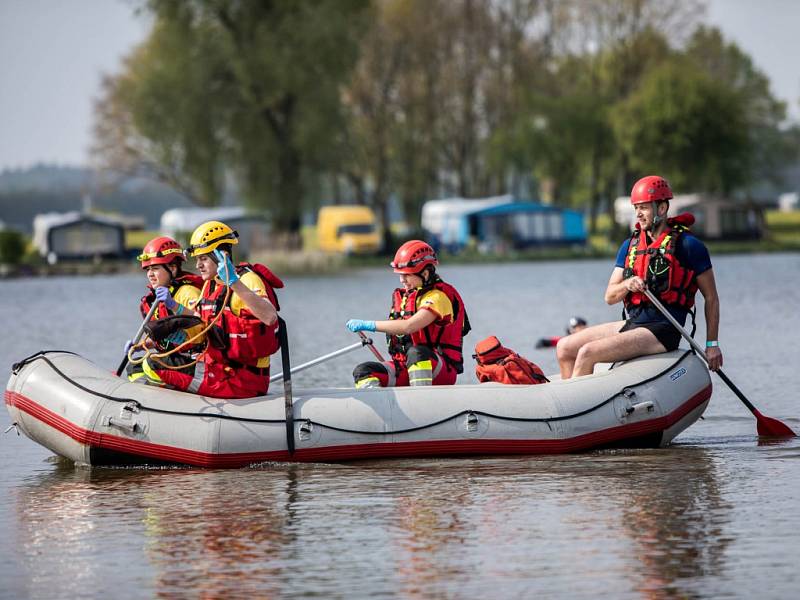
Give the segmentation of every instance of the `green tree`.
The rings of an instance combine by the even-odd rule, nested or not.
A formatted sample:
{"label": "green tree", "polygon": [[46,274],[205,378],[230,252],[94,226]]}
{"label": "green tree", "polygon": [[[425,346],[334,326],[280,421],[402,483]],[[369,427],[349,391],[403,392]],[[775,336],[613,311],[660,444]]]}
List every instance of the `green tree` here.
{"label": "green tree", "polygon": [[746,116],[741,96],[703,73],[684,60],[676,59],[665,63],[650,72],[645,78],[640,89],[623,102],[614,116],[615,130],[620,143],[629,157],[631,167],[641,173],[656,172],[665,174],[676,187],[698,189],[727,194],[746,181],[750,147],[748,143]]}
{"label": "green tree", "polygon": [[690,38],[686,51],[687,58],[711,78],[740,96],[744,111],[744,127],[751,149],[749,155],[743,184],[747,185],[764,180],[777,181],[784,166],[795,158],[795,150],[781,130],[786,116],[786,105],[772,95],[768,78],[753,64],[752,60],[736,44],[725,41],[720,31],[716,28],[700,27]]}
{"label": "green tree", "polygon": [[[200,205],[209,206],[218,204],[222,191],[222,170],[223,130],[216,116],[216,108],[224,101],[224,94],[215,81],[219,68],[215,61],[217,55],[209,38],[196,35],[186,23],[157,22],[149,38],[125,59],[121,73],[103,78],[101,96],[95,103],[96,111],[92,152],[93,162],[102,169],[123,175],[146,176],[168,184]],[[198,101],[198,90],[205,90],[203,101]]]}
{"label": "green tree", "polygon": [[[154,29],[137,61],[130,62],[111,88],[125,88],[113,97],[124,109],[106,111],[112,120],[117,115],[132,115],[127,125],[149,148],[165,149],[149,154],[155,164],[168,167],[177,164],[182,175],[194,183],[228,172],[234,175],[249,205],[268,211],[277,230],[290,233],[296,242],[308,183],[330,163],[334,145],[330,141],[340,125],[340,92],[357,56],[358,41],[368,4],[367,0],[276,0],[272,2],[205,0],[168,1],[154,0],[145,5],[155,19]],[[183,158],[200,153],[205,171],[196,173]],[[192,135],[198,125],[210,133],[197,140]],[[187,118],[195,112],[203,115],[197,120]]]}

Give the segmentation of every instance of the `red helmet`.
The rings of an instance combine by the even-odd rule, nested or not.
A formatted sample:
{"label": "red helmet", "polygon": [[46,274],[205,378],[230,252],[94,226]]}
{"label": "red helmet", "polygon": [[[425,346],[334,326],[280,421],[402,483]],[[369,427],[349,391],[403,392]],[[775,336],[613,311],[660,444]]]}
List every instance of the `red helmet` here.
{"label": "red helmet", "polygon": [[633,187],[631,194],[631,202],[634,206],[638,204],[666,200],[673,199],[672,191],[667,180],[659,176],[652,175],[644,177],[637,181]]}
{"label": "red helmet", "polygon": [[144,247],[142,253],[137,258],[141,263],[142,268],[145,269],[152,265],[161,264],[169,264],[176,260],[181,261],[185,260],[180,244],[170,237],[163,236],[155,238],[147,243]]}
{"label": "red helmet", "polygon": [[394,259],[390,264],[395,273],[416,274],[423,270],[427,265],[437,265],[438,263],[435,252],[431,246],[425,242],[420,240],[411,240],[400,246],[395,255]]}

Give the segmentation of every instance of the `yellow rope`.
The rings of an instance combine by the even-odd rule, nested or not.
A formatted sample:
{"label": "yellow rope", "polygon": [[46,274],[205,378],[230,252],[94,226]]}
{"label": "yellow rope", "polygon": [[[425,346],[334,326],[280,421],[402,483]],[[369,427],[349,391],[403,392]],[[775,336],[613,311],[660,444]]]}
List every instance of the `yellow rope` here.
{"label": "yellow rope", "polygon": [[[184,365],[171,366],[158,359],[160,359],[181,351],[191,346],[193,342],[197,340],[207,333],[219,320],[232,292],[231,287],[227,286],[223,307],[204,329],[199,332],[173,349],[162,353],[153,352],[153,349],[146,347],[146,341],[151,338],[146,336],[143,340],[129,349],[128,354],[128,359],[130,363],[135,365],[140,364],[151,357],[157,363],[167,369],[172,370],[177,370],[186,369],[195,365],[198,360],[200,355],[205,352],[205,348],[199,353],[197,358],[191,362]],[[145,353],[139,358],[133,358],[132,353],[137,350],[142,349]],[[205,281],[201,293],[201,299],[203,298],[209,282]],[[209,341],[205,341],[206,347]]]}

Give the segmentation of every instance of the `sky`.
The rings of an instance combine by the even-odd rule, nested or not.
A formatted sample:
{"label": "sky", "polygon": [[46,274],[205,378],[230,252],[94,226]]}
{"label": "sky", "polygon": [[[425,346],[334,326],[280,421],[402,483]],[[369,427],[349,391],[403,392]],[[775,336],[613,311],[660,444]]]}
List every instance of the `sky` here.
{"label": "sky", "polygon": [[[135,14],[136,0],[0,0],[0,170],[26,168],[38,163],[78,166],[86,164],[91,137],[93,101],[99,94],[102,75],[117,72],[123,56],[147,35],[149,25],[145,18]],[[737,43],[770,78],[773,94],[787,103],[791,120],[800,122],[800,0],[709,0],[706,21],[721,28],[726,38]]]}

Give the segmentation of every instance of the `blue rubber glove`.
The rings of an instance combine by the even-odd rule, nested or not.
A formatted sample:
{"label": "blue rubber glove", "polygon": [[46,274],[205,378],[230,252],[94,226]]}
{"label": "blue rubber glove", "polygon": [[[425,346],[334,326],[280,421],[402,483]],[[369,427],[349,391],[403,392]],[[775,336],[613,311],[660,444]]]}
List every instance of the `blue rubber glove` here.
{"label": "blue rubber glove", "polygon": [[155,291],[156,300],[163,303],[165,307],[169,310],[173,310],[178,304],[172,297],[168,287],[162,286],[158,286]]}
{"label": "blue rubber glove", "polygon": [[230,286],[240,279],[228,254],[215,249],[213,251],[214,255],[217,259],[218,264],[217,275],[222,280],[225,285]]}
{"label": "blue rubber glove", "polygon": [[346,326],[351,332],[366,331],[372,332],[376,331],[376,322],[372,321],[357,319],[351,319],[347,321]]}

